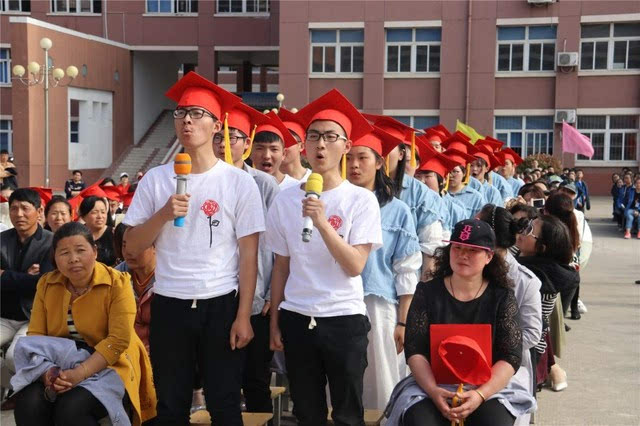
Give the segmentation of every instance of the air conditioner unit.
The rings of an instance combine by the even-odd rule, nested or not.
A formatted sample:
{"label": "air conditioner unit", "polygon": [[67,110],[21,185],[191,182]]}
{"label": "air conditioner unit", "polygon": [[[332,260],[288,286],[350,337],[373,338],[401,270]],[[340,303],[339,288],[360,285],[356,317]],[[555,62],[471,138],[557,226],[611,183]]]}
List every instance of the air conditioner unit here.
{"label": "air conditioner unit", "polygon": [[557,65],[560,67],[574,67],[578,65],[579,61],[579,54],[576,52],[559,52],[557,55]]}
{"label": "air conditioner unit", "polygon": [[555,0],[527,0],[528,3],[532,5],[545,5],[549,4],[554,3],[557,1]]}
{"label": "air conditioner unit", "polygon": [[554,119],[555,123],[561,123],[565,122],[570,123],[575,123],[577,114],[576,115],[576,110],[572,109],[559,109],[555,111],[555,115]]}

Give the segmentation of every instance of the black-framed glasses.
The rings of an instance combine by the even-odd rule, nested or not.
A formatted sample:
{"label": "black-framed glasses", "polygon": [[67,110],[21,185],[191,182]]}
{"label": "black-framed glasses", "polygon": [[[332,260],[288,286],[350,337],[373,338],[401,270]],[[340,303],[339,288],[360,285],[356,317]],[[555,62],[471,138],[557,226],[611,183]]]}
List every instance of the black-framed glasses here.
{"label": "black-framed glasses", "polygon": [[[229,137],[230,145],[234,145],[239,141],[243,141],[247,139],[247,136],[240,136],[232,135]],[[215,134],[213,138],[213,143],[215,144],[219,144],[223,143],[224,139],[223,135],[221,134]]]}
{"label": "black-framed glasses", "polygon": [[323,133],[311,130],[306,133],[306,142],[317,142],[321,139],[328,143],[334,143],[341,139],[346,141],[347,138],[334,132],[325,132]]}
{"label": "black-framed glasses", "polygon": [[213,118],[215,117],[212,114],[205,110],[201,108],[193,108],[188,110],[183,108],[179,108],[173,111],[173,117],[176,119],[182,119],[188,114],[190,118],[195,119],[199,119],[203,118],[203,116],[207,115]]}

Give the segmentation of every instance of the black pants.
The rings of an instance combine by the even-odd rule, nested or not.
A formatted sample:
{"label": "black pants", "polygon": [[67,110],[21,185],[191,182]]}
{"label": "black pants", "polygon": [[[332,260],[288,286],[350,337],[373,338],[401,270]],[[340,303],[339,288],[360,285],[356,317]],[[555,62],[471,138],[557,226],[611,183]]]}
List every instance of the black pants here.
{"label": "black pants", "polygon": [[104,406],[85,388],[77,386],[67,392],[58,394],[56,401],[52,403],[46,400],[44,396],[44,384],[39,381],[27,386],[16,395],[17,399],[14,414],[15,421],[17,426],[45,426],[49,425],[68,426],[85,426],[98,425],[99,420],[108,415]]}
{"label": "black pants", "polygon": [[244,367],[242,387],[246,405],[248,412],[253,412],[272,413],[273,411],[270,388],[271,371],[270,366],[273,353],[269,348],[269,317],[261,314],[251,316],[251,323],[254,333],[254,338],[246,348],[246,359]]}
{"label": "black pants", "polygon": [[[515,419],[502,403],[495,399],[490,399],[478,407],[465,421],[465,425],[472,426],[513,426]],[[404,415],[402,424],[405,426],[450,426],[451,422],[444,417],[434,404],[431,399],[427,398],[409,408]]]}
{"label": "black pants", "polygon": [[294,407],[294,413],[300,426],[326,426],[328,413],[325,388],[328,380],[333,411],[332,416],[336,425],[364,425],[362,398],[364,372],[367,365],[367,334],[371,327],[368,319],[362,315],[355,315],[324,318],[315,318],[317,325],[309,330],[311,318],[285,310],[280,310],[280,326],[283,338],[286,365]]}
{"label": "black pants", "polygon": [[189,425],[189,420],[195,369],[197,363],[204,381],[204,392],[208,410],[211,415],[213,425],[235,426],[242,425],[241,410],[241,394],[242,370],[244,359],[244,349],[230,350],[230,330],[238,309],[238,299],[235,291],[226,295],[210,299],[198,300],[196,308],[191,308],[193,300],[184,300],[155,295],[151,303],[150,346],[155,387],[158,399],[156,425]]}

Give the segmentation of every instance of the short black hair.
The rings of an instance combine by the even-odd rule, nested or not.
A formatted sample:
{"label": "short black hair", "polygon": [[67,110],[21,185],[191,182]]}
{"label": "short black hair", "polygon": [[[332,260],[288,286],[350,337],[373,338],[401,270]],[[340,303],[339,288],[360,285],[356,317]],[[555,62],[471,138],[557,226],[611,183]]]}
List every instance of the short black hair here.
{"label": "short black hair", "polygon": [[51,249],[51,258],[53,266],[57,269],[57,266],[55,260],[55,251],[60,240],[68,237],[81,236],[93,247],[97,247],[91,232],[85,225],[78,222],[70,222],[61,226],[55,233],[52,240]]}
{"label": "short black hair", "polygon": [[74,174],[79,173],[82,177],[82,172],[79,170],[73,170],[72,173],[72,175],[76,175]]}
{"label": "short black hair", "polygon": [[116,185],[115,181],[111,178],[107,177],[108,178],[104,178],[100,184],[99,185],[99,186],[103,186],[109,183],[113,184],[113,186],[117,186]]}
{"label": "short black hair", "polygon": [[527,219],[531,220],[537,218],[539,215],[539,211],[535,207],[520,203],[517,203],[511,207],[509,211],[512,215],[514,215],[519,212],[525,212]]}
{"label": "short black hair", "polygon": [[0,155],[3,154],[7,154],[8,156],[9,152],[7,149],[3,149],[1,150],[0,151]]}
{"label": "short black hair", "polygon": [[10,189],[11,190],[15,190],[16,188],[13,184],[9,183],[2,183],[1,187],[0,185],[0,190],[6,190]]}
{"label": "short black hair", "polygon": [[[91,196],[84,199],[80,205],[79,209],[79,213],[80,217],[84,217],[88,214],[94,209],[96,202],[101,201],[99,202],[105,203],[105,200],[103,198],[95,196]],[[105,206],[108,210],[109,206],[106,203]]]}
{"label": "short black hair", "polygon": [[69,211],[69,214],[72,215],[72,207],[65,197],[64,197],[60,195],[54,195],[50,201],[46,204],[44,212],[45,216],[46,217],[53,206],[54,205],[60,203],[65,204]]}
{"label": "short black hair", "polygon": [[260,132],[255,135],[253,143],[268,143],[279,142],[283,144],[284,147],[284,142],[280,137],[280,136],[273,132],[267,131],[263,131],[261,132]]}
{"label": "short black hair", "polygon": [[15,201],[22,202],[27,202],[33,205],[35,209],[41,208],[41,200],[40,196],[38,192],[32,189],[28,188],[19,188],[14,191],[11,195],[9,199],[9,206]]}

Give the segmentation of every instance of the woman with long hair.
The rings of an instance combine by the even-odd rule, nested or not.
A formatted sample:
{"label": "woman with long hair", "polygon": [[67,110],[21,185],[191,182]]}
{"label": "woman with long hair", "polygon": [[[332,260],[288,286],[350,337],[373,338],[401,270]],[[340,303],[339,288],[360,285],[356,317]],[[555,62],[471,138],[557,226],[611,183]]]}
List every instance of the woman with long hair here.
{"label": "woman with long hair", "polygon": [[[503,259],[495,254],[495,235],[488,224],[476,219],[460,221],[455,227],[449,245],[437,250],[434,277],[431,281],[418,284],[408,315],[405,348],[406,355],[412,375],[397,385],[391,400],[392,406],[388,424],[409,426],[418,425],[445,425],[463,420],[471,426],[484,424],[501,425],[513,425],[516,417],[523,413],[515,407],[501,400],[509,401],[509,396],[501,392],[520,366],[522,355],[522,333],[518,324],[518,309],[507,267]],[[457,385],[436,382],[432,367],[436,353],[430,352],[431,324],[491,324],[491,335],[492,365],[486,367],[491,370],[481,383],[468,387],[463,392],[455,392]],[[460,406],[452,407],[448,400],[455,397],[461,401]],[[467,368],[474,369],[472,362]]]}
{"label": "woman with long hair", "polygon": [[394,196],[394,184],[386,174],[383,157],[402,141],[375,127],[374,131],[354,142],[347,156],[347,178],[352,184],[374,191],[380,206],[383,246],[370,254],[361,275],[363,281],[366,306],[371,325],[367,350],[368,365],[364,377],[363,404],[364,408],[383,410],[396,383],[406,376],[406,363],[401,355],[403,350],[406,319],[422,262],[418,239],[409,207]]}

